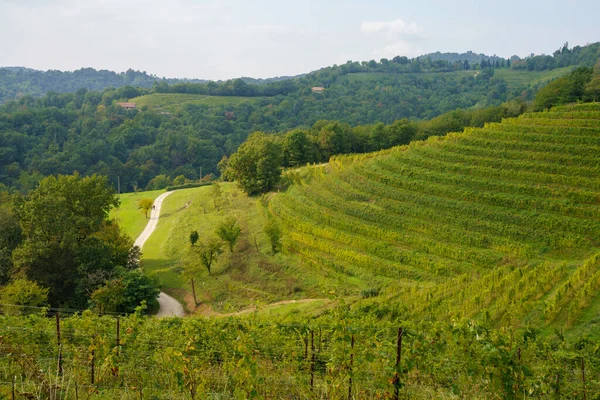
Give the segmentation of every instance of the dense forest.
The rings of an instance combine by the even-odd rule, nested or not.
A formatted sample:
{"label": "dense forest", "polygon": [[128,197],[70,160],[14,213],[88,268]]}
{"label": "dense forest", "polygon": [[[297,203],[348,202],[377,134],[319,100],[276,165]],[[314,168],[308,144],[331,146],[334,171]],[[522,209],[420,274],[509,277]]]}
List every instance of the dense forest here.
{"label": "dense forest", "polygon": [[54,70],[42,71],[21,67],[5,67],[0,69],[0,104],[6,101],[17,99],[27,95],[40,97],[51,91],[62,93],[73,92],[83,88],[92,91],[100,91],[111,87],[116,88],[128,85],[136,87],[151,87],[156,81],[164,81],[168,83],[175,83],[184,81],[201,82],[201,80],[173,79],[158,78],[145,72],[135,71],[131,69],[121,73],[105,70],[96,70],[92,68],[83,68],[73,71],[62,71]]}
{"label": "dense forest", "polygon": [[[371,151],[403,143],[407,140],[441,134],[473,124],[477,126],[522,112],[522,102],[532,100],[544,81],[533,82],[527,75],[509,83],[504,77],[517,66],[518,60],[510,62],[480,60],[479,64],[464,63],[455,65],[443,60],[399,58],[334,66],[292,79],[273,79],[253,82],[241,79],[222,82],[180,82],[154,81],[148,88],[133,86],[151,83],[148,75],[132,71],[111,77],[127,85],[96,92],[82,88],[70,93],[47,92],[42,98],[28,95],[0,106],[0,186],[27,192],[45,175],[78,173],[84,175],[99,174],[107,176],[116,188],[118,180],[122,191],[161,188],[177,177],[184,180],[197,180],[202,175],[219,175],[218,162],[233,154],[252,132],[283,133],[296,129],[309,130],[325,144],[334,131],[346,135],[352,126],[356,133],[341,146],[326,145],[301,162],[324,162],[332,154]],[[590,64],[600,49],[599,43],[583,47],[563,48],[551,56],[557,67],[573,63]],[[173,108],[142,106],[132,110],[124,110],[117,102],[133,99],[165,99],[189,96],[206,102],[185,102]],[[389,125],[409,117],[414,133],[400,140],[380,138],[381,123]],[[81,70],[70,74],[74,76],[95,76],[93,71]],[[510,112],[500,111],[501,104],[512,100]],[[467,117],[454,109],[473,109]],[[415,121],[432,119],[432,124]],[[316,92],[311,89],[316,86],[325,88]],[[13,74],[27,72],[12,69]],[[581,76],[588,80],[589,71]],[[541,108],[555,103],[551,100]]]}
{"label": "dense forest", "polygon": [[[188,179],[198,179],[201,167],[204,174],[218,174],[217,165],[224,155],[231,155],[252,131],[280,132],[299,127],[307,128],[324,119],[336,120],[350,125],[371,124],[382,121],[388,123],[411,115],[411,107],[402,108],[403,103],[419,106],[419,102],[384,100],[388,93],[373,91],[374,82],[358,85],[359,89],[353,95],[350,89],[340,85],[339,93],[332,91],[325,96],[310,93],[296,99],[282,96],[236,105],[209,106],[205,105],[186,105],[175,115],[150,109],[126,110],[114,103],[115,98],[129,98],[141,90],[128,87],[102,93],[80,90],[72,95],[51,93],[40,99],[26,97],[16,102],[9,102],[0,109],[0,183],[26,191],[34,186],[41,176],[78,171],[85,175],[96,173],[109,176],[113,183],[120,175],[122,190],[128,191],[140,188],[154,188],[148,183],[158,175],[167,175],[173,178],[182,174]],[[413,86],[398,87],[400,92],[407,88],[429,94],[429,99],[422,98],[420,102],[425,107],[436,107],[435,115],[454,108],[463,97],[466,106],[489,95],[490,86],[502,86],[502,82],[481,78],[473,78],[463,82],[441,80],[437,82],[422,81]],[[510,97],[507,93],[491,103],[500,103]],[[377,106],[379,99],[390,106]],[[453,85],[459,93],[453,95],[450,91]],[[442,90],[445,86],[447,97]]]}

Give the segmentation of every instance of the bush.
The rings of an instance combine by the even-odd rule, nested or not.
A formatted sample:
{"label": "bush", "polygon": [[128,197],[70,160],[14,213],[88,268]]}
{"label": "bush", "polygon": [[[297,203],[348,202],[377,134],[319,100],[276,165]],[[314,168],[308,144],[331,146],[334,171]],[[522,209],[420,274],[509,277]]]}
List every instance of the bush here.
{"label": "bush", "polygon": [[0,301],[3,305],[3,312],[6,314],[20,314],[24,308],[26,312],[28,307],[40,307],[48,305],[48,297],[49,289],[40,287],[36,282],[23,279],[16,279],[0,290]]}
{"label": "bush", "polygon": [[379,288],[368,288],[370,289],[365,289],[361,291],[361,294],[362,298],[366,298],[377,297],[379,294]]}

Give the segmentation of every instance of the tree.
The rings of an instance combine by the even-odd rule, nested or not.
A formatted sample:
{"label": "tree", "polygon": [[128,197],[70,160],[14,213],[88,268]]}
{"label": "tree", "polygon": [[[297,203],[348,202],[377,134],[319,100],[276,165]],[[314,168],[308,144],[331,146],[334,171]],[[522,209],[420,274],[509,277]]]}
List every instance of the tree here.
{"label": "tree", "polygon": [[592,77],[590,81],[587,84],[585,88],[586,94],[590,98],[595,102],[600,98],[600,61],[598,61],[594,67]]}
{"label": "tree", "polygon": [[304,165],[308,162],[312,162],[313,158],[311,152],[310,142],[306,133],[301,130],[294,130],[286,135],[283,144],[283,160],[285,167],[298,167]]}
{"label": "tree", "polygon": [[28,307],[38,307],[47,306],[48,302],[48,295],[49,289],[41,287],[35,282],[30,281],[26,279],[19,278],[11,282],[0,290],[0,303],[3,304],[3,312],[7,314],[19,314]]}
{"label": "tree", "polygon": [[22,240],[22,231],[17,218],[12,211],[0,207],[0,284],[6,283],[10,277],[13,269],[12,254],[13,250],[18,247]]}
{"label": "tree", "polygon": [[154,202],[154,200],[150,198],[143,198],[138,201],[138,209],[142,209],[145,213],[145,217],[148,218],[148,212],[152,209]]}
{"label": "tree", "polygon": [[192,288],[192,292],[194,303],[197,307],[198,304],[195,286],[196,278],[198,272],[197,263],[187,261],[184,265],[184,269],[183,273],[186,278],[189,279],[191,288]]}
{"label": "tree", "polygon": [[214,206],[217,211],[219,210],[222,204],[223,200],[223,196],[221,187],[219,183],[216,182],[212,184],[211,194],[213,201]]}
{"label": "tree", "polygon": [[218,227],[216,233],[221,239],[229,244],[230,252],[233,253],[233,248],[238,239],[241,232],[241,229],[235,217],[227,217]]}
{"label": "tree", "polygon": [[149,311],[158,309],[158,303],[157,299],[160,292],[155,281],[151,278],[144,274],[139,270],[133,270],[131,271],[121,271],[118,278],[106,282],[105,285],[95,290],[91,295],[91,307],[100,312],[110,312],[133,313],[139,305],[145,302],[148,306]]}
{"label": "tree", "polygon": [[230,182],[234,180],[235,178],[230,168],[229,167],[229,158],[225,154],[219,162],[218,161],[217,167],[220,173],[220,179],[223,181]]}
{"label": "tree", "polygon": [[173,185],[177,186],[185,184],[185,181],[186,179],[184,175],[179,175],[173,179]]}
{"label": "tree", "polygon": [[281,227],[272,219],[268,221],[263,230],[267,236],[271,247],[271,251],[273,255],[279,251],[281,247],[281,242],[282,232]]}
{"label": "tree", "polygon": [[172,183],[169,178],[164,174],[160,174],[162,175],[158,175],[149,181],[147,187],[146,185],[146,190],[159,190],[164,189]]}
{"label": "tree", "polygon": [[261,132],[255,132],[239,147],[238,151],[231,156],[229,163],[229,167],[240,188],[250,195],[252,195],[271,190],[279,181],[281,174],[281,145],[277,143],[275,138],[268,136]]}
{"label": "tree", "polygon": [[222,251],[222,243],[219,239],[215,237],[211,237],[206,241],[202,243],[198,246],[197,250],[201,263],[207,270],[210,275],[211,272],[211,266],[218,256]]}
{"label": "tree", "polygon": [[[109,227],[108,215],[111,208],[118,206],[119,201],[107,179],[96,175],[84,177],[77,174],[66,176],[62,175],[44,178],[36,189],[30,192],[17,209],[19,220],[23,235],[23,241],[13,252],[13,261],[17,272],[49,289],[50,304],[57,305],[67,304],[79,307],[88,302],[76,290],[79,282],[88,272],[88,266],[97,264],[93,259],[96,255],[108,252],[110,261],[101,265],[113,269],[116,264],[126,263],[128,249],[132,245],[131,240],[120,235],[117,223]],[[124,250],[125,261],[120,257]]]}
{"label": "tree", "polygon": [[540,111],[556,105],[564,104],[581,100],[585,94],[586,86],[592,78],[592,68],[580,67],[575,70],[566,76],[557,79],[549,83],[538,92],[532,105],[533,111]]}
{"label": "tree", "polygon": [[199,235],[197,231],[195,230],[190,233],[189,240],[192,246],[194,246],[198,240],[199,239]]}

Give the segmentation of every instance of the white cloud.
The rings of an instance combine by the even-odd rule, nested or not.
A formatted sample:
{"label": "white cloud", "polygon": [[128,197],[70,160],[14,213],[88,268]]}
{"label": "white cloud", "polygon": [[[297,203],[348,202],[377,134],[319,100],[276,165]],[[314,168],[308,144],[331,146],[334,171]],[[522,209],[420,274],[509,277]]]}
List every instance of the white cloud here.
{"label": "white cloud", "polygon": [[390,21],[363,21],[361,24],[361,31],[366,34],[379,33],[385,33],[388,38],[391,39],[401,37],[418,37],[422,32],[422,28],[414,22],[408,23],[401,19],[397,19]]}
{"label": "white cloud", "polygon": [[291,32],[290,27],[283,25],[277,25],[261,24],[259,25],[247,25],[242,28],[242,32],[250,33],[271,34],[282,34]]}
{"label": "white cloud", "polygon": [[377,57],[382,57],[391,58],[398,55],[411,56],[418,55],[412,43],[422,39],[423,29],[415,22],[406,22],[400,18],[389,21],[362,21],[360,28],[362,33],[372,37],[374,50],[372,54]]}

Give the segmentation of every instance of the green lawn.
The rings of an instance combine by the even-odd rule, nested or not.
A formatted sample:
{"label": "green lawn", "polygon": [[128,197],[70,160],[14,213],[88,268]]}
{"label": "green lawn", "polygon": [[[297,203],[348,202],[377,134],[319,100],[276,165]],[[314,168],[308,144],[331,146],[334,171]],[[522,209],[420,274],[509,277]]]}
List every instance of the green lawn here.
{"label": "green lawn", "polygon": [[145,95],[130,99],[129,101],[136,103],[136,107],[140,108],[146,106],[150,108],[159,109],[171,112],[176,112],[183,106],[188,104],[201,105],[236,105],[248,102],[259,101],[260,97],[221,96],[214,96],[174,93],[153,93],[155,94]]}
{"label": "green lawn", "polygon": [[501,69],[497,69],[494,76],[505,80],[510,87],[515,87],[530,84],[535,85],[548,82],[549,81],[565,75],[571,71],[574,67],[565,67],[547,71],[529,71],[523,70]]}
{"label": "green lawn", "polygon": [[143,198],[150,198],[154,199],[164,192],[163,190],[158,190],[154,191],[150,191],[134,193],[127,193],[119,195],[121,203],[119,209],[113,209],[110,214],[110,217],[116,219],[124,231],[134,240],[136,239],[143,230],[147,223],[147,220],[144,214],[138,207],[139,200]]}
{"label": "green lawn", "polygon": [[[565,67],[547,71],[538,71],[516,70],[508,68],[494,69],[494,77],[504,79],[510,88],[525,86],[530,84],[535,85],[547,82],[554,79],[565,75],[575,67]],[[400,82],[410,79],[418,78],[430,81],[437,77],[441,76],[458,79],[469,76],[476,76],[478,71],[469,70],[467,71],[439,72],[423,73],[378,73],[374,72],[356,73],[349,74],[339,79],[344,80],[358,82],[371,81],[375,81],[379,80],[383,77],[394,77]]]}
{"label": "green lawn", "polygon": [[[249,198],[232,183],[220,183],[223,191],[224,204],[219,210],[214,206],[211,186],[176,191],[164,200],[157,229],[144,245],[142,267],[149,275],[156,277],[164,290],[187,304],[189,309],[194,309],[189,280],[183,275],[186,268],[195,270],[197,298],[202,305],[220,312],[234,312],[257,304],[267,304],[287,299],[322,298],[330,286],[325,279],[304,269],[296,256],[292,254],[281,254],[271,255],[268,241],[262,230],[266,222],[266,214],[259,198]],[[214,235],[218,224],[229,216],[235,216],[243,230],[232,255],[225,245],[210,274],[199,263],[196,249],[189,244],[189,235],[194,229],[200,233],[199,243]]]}

